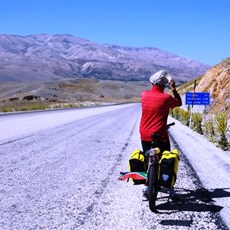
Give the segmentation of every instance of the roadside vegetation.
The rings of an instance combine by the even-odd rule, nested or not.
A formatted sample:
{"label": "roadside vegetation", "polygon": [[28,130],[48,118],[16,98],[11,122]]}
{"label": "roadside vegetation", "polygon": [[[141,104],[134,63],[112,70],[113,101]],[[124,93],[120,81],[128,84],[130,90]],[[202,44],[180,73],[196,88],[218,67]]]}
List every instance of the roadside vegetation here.
{"label": "roadside vegetation", "polygon": [[5,113],[8,112],[16,112],[21,111],[38,110],[43,110],[47,108],[47,105],[42,103],[21,103],[23,104],[19,104],[3,105],[0,109],[0,111]]}
{"label": "roadside vegetation", "polygon": [[120,101],[107,102],[99,101],[82,101],[74,102],[57,102],[53,103],[49,102],[45,103],[41,102],[27,102],[16,104],[16,103],[4,105],[0,107],[0,112],[4,113],[15,112],[32,111],[41,110],[58,109],[75,108],[79,108],[93,106],[107,105],[114,104],[126,103],[128,102],[124,100],[120,100]]}
{"label": "roadside vegetation", "polygon": [[[188,111],[182,108],[176,108],[172,110],[171,111],[171,116],[176,119],[180,121],[185,125],[189,127],[199,134],[203,135],[210,141],[214,143],[219,147],[224,150],[229,150],[230,148],[230,144],[227,137],[227,132],[229,131],[228,126],[228,121],[226,113],[222,112],[220,112],[216,114],[206,115],[199,113],[191,113],[191,111]],[[206,116],[210,117],[207,120]]]}
{"label": "roadside vegetation", "polygon": [[176,119],[180,121],[184,124],[192,129],[196,132],[200,134],[205,136],[208,140],[214,143],[223,150],[228,150],[230,149],[230,145],[229,141],[227,137],[227,132],[229,131],[228,126],[228,119],[226,113],[222,112],[216,113],[218,114],[208,114],[208,115],[195,112],[196,113],[191,113],[191,111],[188,111],[182,108],[174,108],[171,112],[171,116]]}
{"label": "roadside vegetation", "polygon": [[[219,147],[224,150],[230,150],[228,120],[230,116],[227,112],[229,110],[225,109],[217,111],[216,109],[211,107],[203,113],[195,112],[189,106],[187,109],[183,108],[176,108],[171,111],[171,116],[180,121],[185,125],[189,127],[199,134],[203,135],[211,142],[215,143]],[[194,82],[196,79],[196,84],[198,85],[202,78],[200,75],[199,77],[179,86],[177,91],[182,95],[188,92],[193,92]]]}

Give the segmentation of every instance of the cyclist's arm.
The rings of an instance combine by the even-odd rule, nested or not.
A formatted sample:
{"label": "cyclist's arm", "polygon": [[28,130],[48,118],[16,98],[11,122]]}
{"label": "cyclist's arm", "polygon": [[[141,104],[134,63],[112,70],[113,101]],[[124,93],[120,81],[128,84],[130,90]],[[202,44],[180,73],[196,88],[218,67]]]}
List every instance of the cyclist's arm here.
{"label": "cyclist's arm", "polygon": [[176,89],[175,89],[173,90],[172,90],[174,98],[176,98],[178,101],[180,107],[182,105],[182,101],[180,96]]}
{"label": "cyclist's arm", "polygon": [[171,81],[169,85],[173,93],[174,99],[175,97],[178,101],[178,106],[181,106],[182,105],[182,101],[180,96],[176,89],[175,82],[176,81],[172,80]]}

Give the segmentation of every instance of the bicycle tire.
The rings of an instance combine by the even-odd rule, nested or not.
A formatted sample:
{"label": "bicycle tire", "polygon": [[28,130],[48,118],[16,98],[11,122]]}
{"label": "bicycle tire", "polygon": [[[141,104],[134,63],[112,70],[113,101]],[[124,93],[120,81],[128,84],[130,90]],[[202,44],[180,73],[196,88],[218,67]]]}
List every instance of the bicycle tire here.
{"label": "bicycle tire", "polygon": [[152,212],[156,212],[156,206],[157,192],[157,172],[155,164],[152,164],[149,169],[148,174],[148,196],[149,204],[149,208]]}

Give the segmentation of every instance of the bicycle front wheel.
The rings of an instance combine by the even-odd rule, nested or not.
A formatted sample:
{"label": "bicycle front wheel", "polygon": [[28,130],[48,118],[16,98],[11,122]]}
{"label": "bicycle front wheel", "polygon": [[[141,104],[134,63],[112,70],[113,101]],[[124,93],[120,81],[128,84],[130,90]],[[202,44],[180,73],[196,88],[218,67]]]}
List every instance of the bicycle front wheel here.
{"label": "bicycle front wheel", "polygon": [[148,174],[148,193],[149,205],[149,209],[153,212],[157,211],[156,210],[155,203],[156,203],[157,195],[157,169],[155,165],[156,164],[152,164],[149,169]]}

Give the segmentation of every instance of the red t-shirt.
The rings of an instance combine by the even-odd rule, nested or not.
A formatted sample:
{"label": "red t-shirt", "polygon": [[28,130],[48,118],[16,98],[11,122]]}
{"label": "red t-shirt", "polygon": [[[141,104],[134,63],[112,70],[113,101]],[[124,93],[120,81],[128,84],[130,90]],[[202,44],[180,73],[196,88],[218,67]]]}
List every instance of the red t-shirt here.
{"label": "red t-shirt", "polygon": [[155,85],[154,85],[151,90],[144,91],[141,96],[142,112],[141,120],[140,125],[140,131],[141,139],[145,141],[150,141],[152,140],[151,136],[153,133],[157,133],[161,134],[162,140],[163,141],[168,141],[169,139],[167,129],[167,120],[170,108],[172,109],[178,106],[179,106],[179,101],[175,98],[168,94],[163,92],[163,90],[159,87]]}

